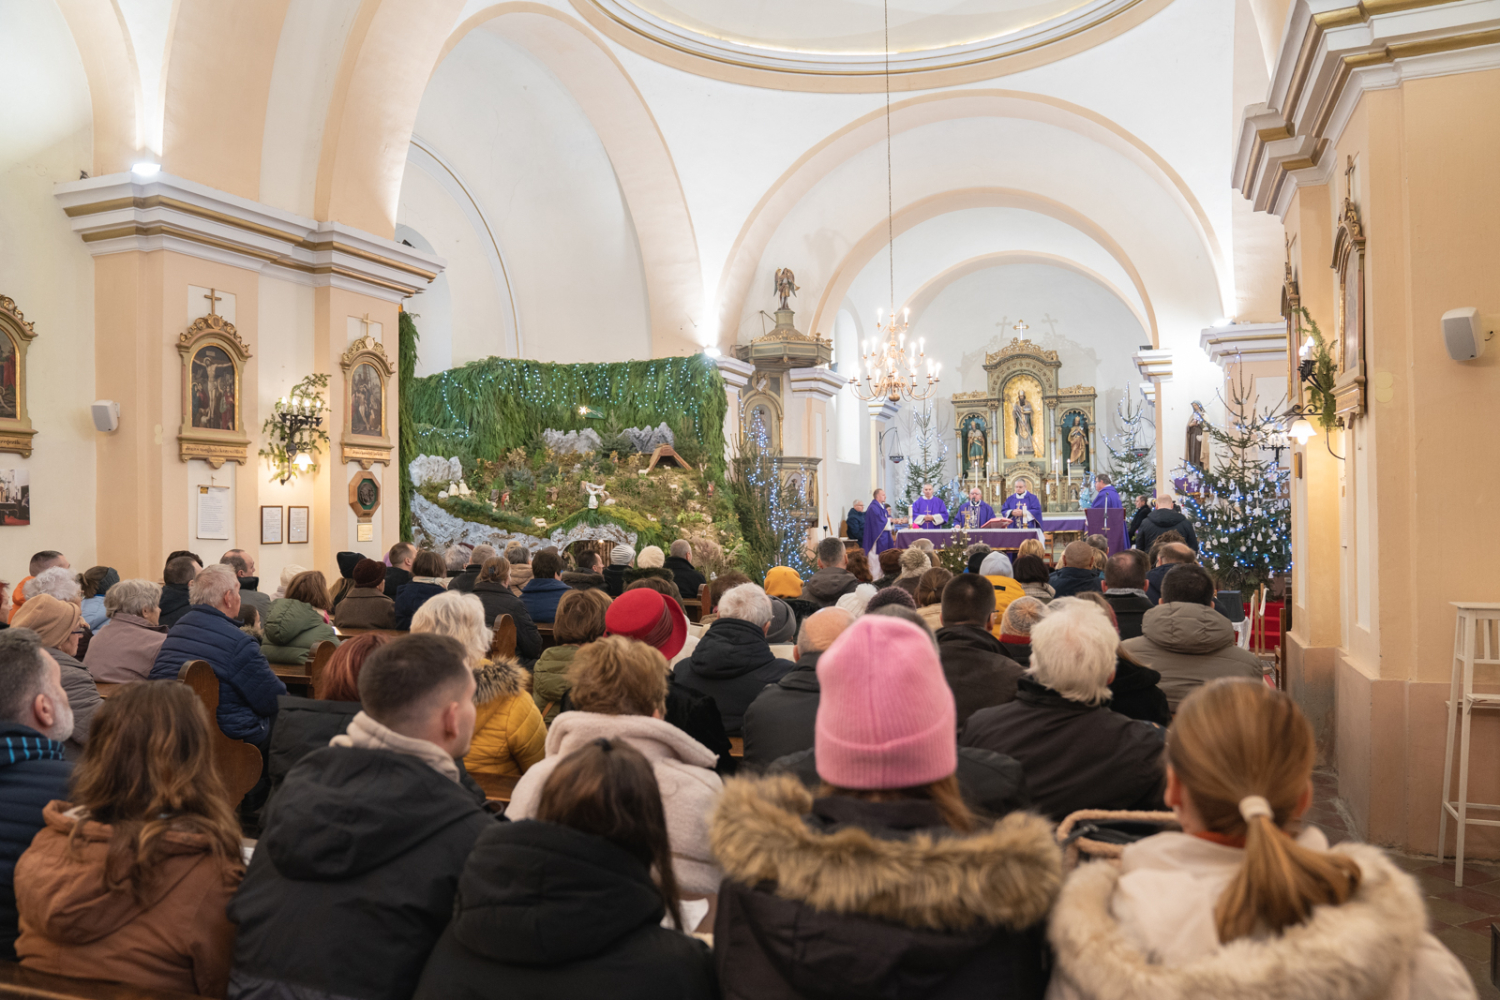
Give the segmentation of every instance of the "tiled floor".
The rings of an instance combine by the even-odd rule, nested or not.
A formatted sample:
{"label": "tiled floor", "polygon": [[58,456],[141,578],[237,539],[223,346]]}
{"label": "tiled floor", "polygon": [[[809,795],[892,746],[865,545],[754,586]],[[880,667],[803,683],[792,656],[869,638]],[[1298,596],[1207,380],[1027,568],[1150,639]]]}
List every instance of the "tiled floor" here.
{"label": "tiled floor", "polygon": [[[1435,859],[1388,853],[1393,862],[1413,874],[1424,891],[1433,933],[1459,957],[1471,973],[1481,998],[1500,998],[1500,991],[1489,981],[1490,923],[1500,924],[1500,865],[1470,862],[1465,865],[1465,885],[1461,889],[1454,886],[1454,866],[1452,860],[1437,866]],[[1314,773],[1314,804],[1307,815],[1307,820],[1322,829],[1332,844],[1350,838],[1349,828],[1337,798],[1336,775],[1331,770],[1320,770]]]}

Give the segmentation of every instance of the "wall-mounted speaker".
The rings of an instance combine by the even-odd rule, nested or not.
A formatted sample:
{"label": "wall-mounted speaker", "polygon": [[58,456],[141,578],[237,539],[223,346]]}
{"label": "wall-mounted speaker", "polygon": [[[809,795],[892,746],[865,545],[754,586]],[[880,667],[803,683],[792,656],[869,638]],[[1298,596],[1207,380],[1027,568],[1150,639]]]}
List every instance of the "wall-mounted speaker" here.
{"label": "wall-mounted speaker", "polygon": [[1442,317],[1442,328],[1447,351],[1451,358],[1457,361],[1466,361],[1476,359],[1484,349],[1484,339],[1481,335],[1478,310],[1472,306],[1446,311]]}
{"label": "wall-mounted speaker", "polygon": [[120,408],[118,403],[112,400],[98,400],[93,403],[91,409],[93,422],[97,430],[101,432],[113,432],[119,427]]}

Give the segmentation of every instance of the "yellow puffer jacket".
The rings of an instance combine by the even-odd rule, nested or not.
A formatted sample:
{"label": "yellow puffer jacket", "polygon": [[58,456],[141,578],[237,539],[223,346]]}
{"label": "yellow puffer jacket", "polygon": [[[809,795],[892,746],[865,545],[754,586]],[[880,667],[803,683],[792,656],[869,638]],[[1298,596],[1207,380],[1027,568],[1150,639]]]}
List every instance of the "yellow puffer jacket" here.
{"label": "yellow puffer jacket", "polygon": [[475,698],[477,708],[474,734],[469,752],[464,759],[465,767],[469,772],[518,777],[544,757],[546,730],[540,714],[525,684],[526,672],[513,659],[484,662],[476,671],[477,688]]}
{"label": "yellow puffer jacket", "polygon": [[996,600],[996,612],[992,633],[998,638],[1001,634],[1001,621],[1005,611],[1012,602],[1018,598],[1027,596],[1022,585],[1013,578],[1004,576],[987,576],[986,578],[994,585]]}

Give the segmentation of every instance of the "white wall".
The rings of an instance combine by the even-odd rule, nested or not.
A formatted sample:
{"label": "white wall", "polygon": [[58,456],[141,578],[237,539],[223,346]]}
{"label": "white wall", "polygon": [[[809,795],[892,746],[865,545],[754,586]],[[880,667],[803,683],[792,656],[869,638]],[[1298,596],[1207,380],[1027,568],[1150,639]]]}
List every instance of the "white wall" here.
{"label": "white wall", "polygon": [[[509,292],[499,284],[485,241],[457,199],[426,169],[407,166],[398,221],[423,235],[448,261],[448,285],[453,303],[449,361],[438,364],[444,332],[438,324],[424,324],[419,374],[489,356],[507,355],[508,303],[514,294],[521,356],[546,361],[613,361],[650,357],[648,299],[635,230],[606,151],[581,108],[554,74],[525,52],[484,29],[467,35],[436,70],[423,99],[414,133],[449,166],[490,224],[512,286]],[[419,313],[425,308],[420,296],[410,306]]]}
{"label": "white wall", "polygon": [[31,553],[48,548],[63,550],[76,570],[88,569],[95,557],[95,437],[88,406],[94,399],[93,262],[52,196],[53,183],[76,179],[92,162],[90,97],[80,57],[61,14],[54,4],[35,0],[0,0],[0,165],[0,293],[13,299],[37,332],[28,355],[28,405],[35,434],[32,457],[0,453],[0,468],[26,469],[30,477],[32,520],[28,527],[0,527],[0,578],[13,583],[25,575]]}

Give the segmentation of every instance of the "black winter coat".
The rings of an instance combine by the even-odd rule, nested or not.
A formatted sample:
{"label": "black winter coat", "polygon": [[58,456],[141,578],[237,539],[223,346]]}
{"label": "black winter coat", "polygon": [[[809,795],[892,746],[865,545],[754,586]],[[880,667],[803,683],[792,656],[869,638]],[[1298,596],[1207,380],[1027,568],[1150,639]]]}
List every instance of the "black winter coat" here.
{"label": "black winter coat", "polygon": [[1152,601],[1142,594],[1124,593],[1117,591],[1107,591],[1103,595],[1114,611],[1121,641],[1142,635],[1142,618],[1154,605]]}
{"label": "black winter coat", "polygon": [[[1020,764],[1013,758],[983,749],[959,746],[957,750],[957,764],[955,774],[960,786],[960,793],[967,806],[978,816],[996,819],[1015,811],[1028,808],[1031,804]],[[808,789],[816,790],[823,782],[817,771],[815,749],[810,748],[778,759],[767,768],[767,773],[774,774],[786,773],[795,775]]]}
{"label": "black winter coat", "polygon": [[272,726],[267,755],[269,791],[262,814],[262,823],[268,817],[271,804],[292,768],[311,752],[328,747],[330,739],[346,732],[353,718],[361,709],[361,703],[319,700],[290,695],[278,697],[278,710]]}
{"label": "black winter coat", "polygon": [[158,622],[160,626],[170,629],[187,611],[190,606],[189,599],[189,589],[187,584],[165,584],[162,588],[159,604],[160,613]]}
{"label": "black winter coat", "polygon": [[[627,567],[623,565],[611,565],[604,568],[602,575],[605,581],[605,588],[610,597],[619,597],[623,592],[625,585],[625,572]],[[684,597],[689,596],[684,593]]]}
{"label": "black winter coat", "polygon": [[460,880],[453,918],[427,964],[414,1000],[542,1000],[546,998],[610,998],[614,1000],[717,1000],[712,954],[700,940],[660,926],[665,910],[647,865],[613,842],[566,826],[529,820],[492,826],[477,839]]}
{"label": "black winter coat", "polygon": [[0,825],[0,960],[16,962],[14,946],[18,935],[18,915],[13,882],[15,864],[44,824],[42,813],[47,803],[55,799],[67,800],[72,765],[63,759],[63,746],[26,726],[15,723],[0,723]]}
{"label": "black winter coat", "polygon": [[389,567],[386,569],[384,589],[385,595],[394,600],[398,594],[400,587],[412,581],[413,575],[410,571]]}
{"label": "black winter coat", "polygon": [[1176,531],[1182,535],[1186,544],[1195,551],[1200,547],[1191,522],[1182,514],[1174,510],[1152,510],[1135,532],[1133,543],[1135,548],[1148,552],[1158,536],[1168,531]]}
{"label": "black winter coat", "polygon": [[445,592],[445,588],[437,584],[414,581],[401,585],[394,603],[394,617],[396,630],[409,630],[415,613],[427,600]]}
{"label": "black winter coat", "polygon": [[1055,591],[1054,599],[1071,596],[1085,591],[1102,592],[1099,575],[1093,570],[1065,566],[1056,570],[1050,575],[1049,582]]}
{"label": "black winter coat", "polygon": [[1037,810],[1057,822],[1079,809],[1147,810],[1163,808],[1164,772],[1161,759],[1165,741],[1161,730],[1109,710],[1106,705],[1092,706],[1069,700],[1028,677],[1021,680],[1014,702],[977,712],[964,727],[958,743],[963,747],[978,747],[1011,756],[1020,762],[1028,790]]}
{"label": "black winter coat", "polygon": [[1115,677],[1109,685],[1113,695],[1107,706],[1113,711],[1133,719],[1169,726],[1173,720],[1166,693],[1158,686],[1162,674],[1147,666],[1132,662],[1120,656],[1117,660]]}
{"label": "black winter coat", "polygon": [[732,745],[724,729],[722,718],[714,698],[683,686],[673,677],[669,676],[665,715],[665,721],[681,730],[717,755],[718,761],[715,771],[722,776],[732,775],[738,770],[738,759],[732,755]]}
{"label": "black winter coat", "polygon": [[[720,800],[711,837],[727,876],[718,895],[714,955],[725,1000],[791,1000],[880,997],[884,1000],[966,1000],[977,997],[1040,1000],[1048,982],[1043,921],[1060,884],[1060,855],[1046,822],[1023,812],[964,836],[947,829],[932,802],[915,800],[875,803],[846,798],[813,799],[810,792],[785,777],[728,782]],[[930,842],[942,839],[941,857]]]}
{"label": "black winter coat", "polygon": [[726,734],[732,736],[741,734],[745,711],[766,685],[777,682],[796,666],[791,661],[775,657],[761,628],[745,620],[720,618],[714,621],[700,639],[690,658],[677,663],[673,676],[682,685],[714,698],[720,712]]}
{"label": "black winter coat", "polygon": [[1149,503],[1148,505],[1136,508],[1127,527],[1127,539],[1133,543],[1136,533],[1141,525],[1150,514],[1153,509]]}
{"label": "black winter coat", "polygon": [[803,655],[797,662],[795,668],[774,684],[766,686],[746,710],[743,723],[744,749],[743,764],[754,771],[763,771],[774,761],[789,754],[813,748],[815,723],[820,696],[820,686],[816,673],[816,664],[822,653],[812,652]]}
{"label": "black winter coat", "polygon": [[535,661],[543,652],[543,641],[535,624],[521,599],[513,594],[507,586],[490,581],[474,584],[472,593],[479,598],[484,607],[486,626],[492,629],[499,615],[510,614],[516,626],[516,654],[526,661]]}
{"label": "black winter coat", "polygon": [[707,583],[707,579],[686,558],[669,556],[664,563],[664,568],[671,572],[681,595],[685,599],[697,599],[700,587]]}
{"label": "black winter coat", "polygon": [[1001,649],[1003,654],[1025,669],[1030,668],[1031,646],[1029,642],[1020,643],[1001,642]]}
{"label": "black winter coat", "polygon": [[430,952],[452,915],[455,891],[465,860],[480,832],[495,822],[463,787],[417,759],[390,751],[328,747],[309,754],[287,774],[245,877],[227,912],[238,928],[229,996],[238,1000],[335,997],[405,1000],[412,995]]}
{"label": "black winter coat", "polygon": [[482,564],[470,564],[465,566],[463,571],[449,580],[447,589],[459,592],[466,593],[474,591],[477,578],[482,569]]}
{"label": "black winter coat", "polygon": [[1004,654],[1001,642],[990,632],[974,625],[960,624],[942,627],[936,634],[943,671],[955,698],[958,725],[960,729],[970,716],[979,709],[1006,703],[1015,697],[1017,681],[1024,675],[1024,667]]}

